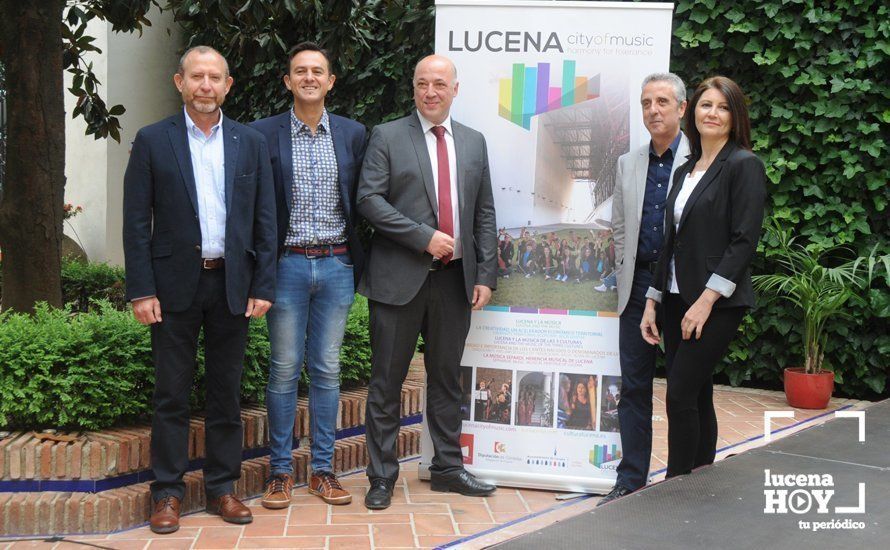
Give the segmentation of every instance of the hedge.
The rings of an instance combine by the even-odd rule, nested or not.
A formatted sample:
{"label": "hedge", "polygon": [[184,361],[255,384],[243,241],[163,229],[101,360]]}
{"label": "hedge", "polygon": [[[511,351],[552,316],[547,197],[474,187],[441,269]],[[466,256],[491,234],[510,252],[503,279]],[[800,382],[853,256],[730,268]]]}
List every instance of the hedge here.
{"label": "hedge", "polygon": [[[814,248],[844,244],[864,254],[888,232],[890,162],[887,153],[890,90],[886,76],[890,71],[890,6],[879,0],[840,0],[829,4],[812,0],[754,0],[740,4],[713,0],[677,0],[670,67],[692,86],[709,76],[722,73],[738,81],[749,96],[756,152],[766,163],[771,184],[768,217],[795,228]],[[219,48],[229,60],[236,84],[227,100],[227,113],[245,122],[286,109],[292,99],[280,82],[288,47],[311,38],[331,50],[338,80],[328,100],[329,109],[370,125],[401,116],[412,109],[410,78],[414,62],[433,49],[434,6],[431,0],[399,0],[360,2],[288,2],[257,0],[248,3],[195,0],[171,0],[170,5],[192,44],[205,43]],[[825,364],[835,371],[841,393],[867,398],[886,392],[890,349],[890,297],[883,277],[869,290],[868,306],[854,309],[852,318],[833,323]],[[785,304],[764,302],[749,315],[719,370],[721,378],[735,384],[753,381],[760,385],[777,385],[783,367],[799,364],[802,357],[799,332],[800,316]],[[775,269],[763,253],[777,244],[763,241],[754,271],[765,274]],[[878,253],[886,253],[890,246],[884,238]]]}
{"label": "hedge", "polygon": [[[125,309],[129,307],[125,297],[124,269],[118,266],[114,266],[104,263],[79,261],[63,257],[61,268],[63,302],[73,311],[84,312],[96,307],[96,300],[106,300],[117,309]],[[0,296],[2,296],[2,270],[0,270]]]}
{"label": "hedge", "polygon": [[[135,321],[131,312],[117,310],[106,300],[102,300],[89,312],[79,313],[40,305],[33,316],[8,312],[0,313],[0,411],[0,429],[70,428],[95,430],[147,420],[150,414],[154,378],[149,330]],[[370,374],[367,300],[357,295],[348,320],[341,355],[341,378],[345,387],[366,382]],[[269,342],[265,319],[251,321],[240,396],[244,402],[263,403],[268,369]],[[200,352],[190,402],[193,411],[202,410],[204,402],[203,353]],[[305,390],[307,379],[305,371],[300,390]]]}

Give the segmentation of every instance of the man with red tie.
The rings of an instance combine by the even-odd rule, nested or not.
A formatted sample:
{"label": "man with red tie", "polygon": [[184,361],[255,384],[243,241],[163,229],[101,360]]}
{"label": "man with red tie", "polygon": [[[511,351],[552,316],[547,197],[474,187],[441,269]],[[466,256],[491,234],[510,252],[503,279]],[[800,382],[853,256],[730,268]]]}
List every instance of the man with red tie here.
{"label": "man with red tie", "polygon": [[372,485],[364,502],[369,509],[388,508],[399,471],[397,449],[401,388],[420,333],[424,336],[427,379],[426,418],[435,452],[431,467],[431,489],[477,496],[490,495],[496,487],[479,481],[463,469],[459,439],[461,430],[459,366],[470,324],[471,309],[481,309],[489,300],[497,279],[497,242],[495,214],[485,139],[480,133],[450,119],[450,107],[458,92],[457,71],[450,59],[431,54],[416,65],[413,82],[416,113],[373,128],[357,189],[357,210],[375,228],[368,260],[358,291],[369,298],[372,353],[372,370],[366,413],[367,443],[371,460],[367,472]]}

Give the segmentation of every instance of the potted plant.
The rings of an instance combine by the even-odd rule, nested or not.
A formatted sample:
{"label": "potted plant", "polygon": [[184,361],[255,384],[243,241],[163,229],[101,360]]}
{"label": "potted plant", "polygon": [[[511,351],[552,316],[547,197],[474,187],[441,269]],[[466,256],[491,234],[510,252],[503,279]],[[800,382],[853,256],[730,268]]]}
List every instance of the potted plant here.
{"label": "potted plant", "polygon": [[[766,231],[768,236],[778,241],[778,246],[769,253],[768,257],[775,260],[781,268],[780,273],[753,276],[753,283],[757,290],[791,302],[802,312],[802,332],[804,366],[785,368],[784,373],[784,387],[788,404],[794,408],[825,409],[834,390],[834,372],[822,369],[826,339],[825,323],[834,318],[849,317],[849,303],[865,305],[866,301],[861,295],[869,286],[880,261],[890,273],[890,256],[875,257],[877,245],[868,256],[856,256],[849,248],[839,247],[819,250],[815,247],[807,247],[796,242],[789,232],[775,224]],[[824,265],[830,258],[832,267]]]}

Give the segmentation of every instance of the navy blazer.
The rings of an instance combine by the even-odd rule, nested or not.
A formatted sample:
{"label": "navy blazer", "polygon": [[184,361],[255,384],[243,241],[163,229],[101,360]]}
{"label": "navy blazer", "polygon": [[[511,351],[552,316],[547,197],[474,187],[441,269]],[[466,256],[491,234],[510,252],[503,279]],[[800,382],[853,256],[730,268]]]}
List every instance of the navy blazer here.
{"label": "navy blazer", "polygon": [[[353,120],[333,114],[328,113],[338,170],[338,176],[341,200],[346,218],[347,239],[354,268],[354,279],[357,286],[363,270],[365,254],[356,230],[358,222],[355,205],[357,183],[367,143],[367,131],[365,126]],[[292,190],[293,174],[291,128],[289,111],[253,122],[251,126],[264,135],[269,144],[269,149],[273,171],[278,227],[278,253],[282,253],[289,225],[293,196]]]}
{"label": "navy blazer", "polygon": [[[126,277],[126,296],[128,300],[156,295],[163,311],[183,311],[193,303],[201,271],[202,243],[196,185],[192,168],[184,111],[138,131],[135,139],[124,178],[124,210],[123,237]],[[223,116],[226,220],[225,229],[225,272],[227,303],[232,314],[244,314],[249,297],[274,301],[276,250],[276,224],[272,173],[265,138],[258,132]]]}
{"label": "navy blazer", "polygon": [[684,207],[678,230],[674,229],[674,204],[687,175],[691,171],[698,159],[693,157],[675,171],[672,187],[665,206],[666,242],[658,261],[649,296],[653,290],[659,293],[667,292],[669,262],[673,254],[675,262],[676,276],[682,299],[690,305],[696,301],[711,281],[731,296],[722,296],[714,305],[715,308],[739,306],[754,307],[754,298],[750,270],[750,263],[757,246],[760,235],[766,199],[766,179],[764,163],[750,151],[728,142],[718,154],[690,195]]}

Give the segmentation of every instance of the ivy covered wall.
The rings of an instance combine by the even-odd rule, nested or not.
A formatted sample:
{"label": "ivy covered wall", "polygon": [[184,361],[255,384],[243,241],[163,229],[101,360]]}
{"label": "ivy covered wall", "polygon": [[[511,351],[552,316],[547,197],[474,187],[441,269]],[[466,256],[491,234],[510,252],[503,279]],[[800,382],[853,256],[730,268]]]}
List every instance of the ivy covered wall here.
{"label": "ivy covered wall", "polygon": [[[755,151],[766,163],[771,184],[768,216],[792,228],[816,248],[844,244],[864,253],[877,243],[887,253],[890,162],[887,155],[890,119],[890,9],[884,0],[755,0],[740,2],[709,0],[677,0],[670,67],[692,87],[706,77],[720,73],[737,80],[750,98]],[[283,0],[170,0],[171,5],[193,44],[209,44],[221,50],[230,62],[235,85],[225,108],[228,115],[247,121],[285,110],[292,100],[281,82],[288,48],[302,40],[313,39],[332,51],[338,79],[328,103],[331,110],[357,119],[369,126],[407,114],[411,107],[410,79],[414,62],[433,48],[434,7],[431,0],[311,1]],[[890,298],[885,277],[871,287],[865,307],[852,308],[849,316],[832,323],[825,364],[835,371],[843,394],[864,396],[886,393],[890,352]],[[761,302],[749,315],[720,370],[733,384],[751,380],[776,383],[783,367],[801,364],[800,316],[786,304]],[[775,268],[764,260],[763,248],[776,244],[763,241],[754,271],[764,273]]]}

